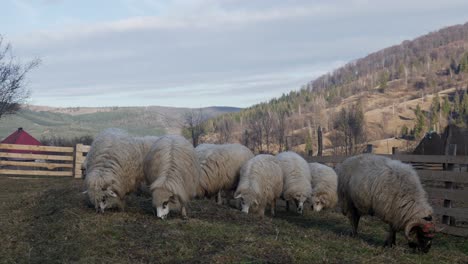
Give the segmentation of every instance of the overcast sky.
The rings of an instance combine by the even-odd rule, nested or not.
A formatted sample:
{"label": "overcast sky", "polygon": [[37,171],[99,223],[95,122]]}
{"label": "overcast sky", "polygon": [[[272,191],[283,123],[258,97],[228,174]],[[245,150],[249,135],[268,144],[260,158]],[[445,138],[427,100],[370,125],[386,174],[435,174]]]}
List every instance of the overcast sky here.
{"label": "overcast sky", "polygon": [[13,46],[15,55],[24,62],[36,57],[41,58],[42,64],[29,75],[28,86],[32,93],[29,103],[38,105],[59,106],[133,106],[154,105],[188,107],[216,106],[231,106],[246,107],[297,89],[307,82],[350,61],[378,50],[447,26],[468,22],[468,0],[415,0],[372,1],[358,0],[343,1],[327,0],[322,1],[302,0],[111,0],[0,0],[0,32]]}

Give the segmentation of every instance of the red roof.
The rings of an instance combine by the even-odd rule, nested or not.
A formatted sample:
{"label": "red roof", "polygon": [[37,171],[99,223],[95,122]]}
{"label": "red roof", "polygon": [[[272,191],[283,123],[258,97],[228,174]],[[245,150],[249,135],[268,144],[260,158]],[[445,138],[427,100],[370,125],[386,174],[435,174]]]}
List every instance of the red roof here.
{"label": "red roof", "polygon": [[[18,128],[18,129],[2,141],[1,143],[6,144],[10,144],[31,145],[37,145],[39,146],[43,144],[21,128]],[[28,153],[39,154],[42,153],[37,151],[21,150],[6,150],[6,152],[17,153]]]}

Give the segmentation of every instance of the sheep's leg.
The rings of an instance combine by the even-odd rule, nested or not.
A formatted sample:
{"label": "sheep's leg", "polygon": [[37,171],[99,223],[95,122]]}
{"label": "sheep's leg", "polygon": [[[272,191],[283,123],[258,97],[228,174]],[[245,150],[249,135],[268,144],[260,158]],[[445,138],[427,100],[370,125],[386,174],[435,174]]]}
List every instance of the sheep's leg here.
{"label": "sheep's leg", "polygon": [[218,205],[222,205],[223,203],[222,198],[221,191],[218,191],[217,196],[217,203]]}
{"label": "sheep's leg", "polygon": [[390,226],[389,229],[390,227],[387,238],[384,245],[386,247],[393,247],[391,246],[396,245],[396,233],[395,229]]}
{"label": "sheep's leg", "polygon": [[353,237],[357,236],[358,227],[359,223],[360,217],[359,213],[355,210],[357,209],[353,209],[349,214],[349,218],[352,226],[352,231],[351,236]]}
{"label": "sheep's leg", "polygon": [[276,201],[276,199],[273,199],[271,203],[271,215],[272,217],[275,216]]}
{"label": "sheep's leg", "polygon": [[181,207],[181,211],[182,219],[187,220],[188,218],[186,209],[185,205],[182,205]]}
{"label": "sheep's leg", "polygon": [[290,208],[289,201],[286,201],[286,210],[288,213]]}

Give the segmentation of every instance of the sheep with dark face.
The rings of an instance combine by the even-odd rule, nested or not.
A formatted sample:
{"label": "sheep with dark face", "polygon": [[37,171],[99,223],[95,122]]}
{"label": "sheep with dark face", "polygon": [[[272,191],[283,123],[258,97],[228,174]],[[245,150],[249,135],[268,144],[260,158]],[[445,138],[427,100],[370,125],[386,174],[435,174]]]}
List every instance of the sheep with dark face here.
{"label": "sheep with dark face", "polygon": [[428,204],[427,195],[422,187],[417,173],[411,166],[395,160],[380,156],[369,154],[363,154],[346,159],[342,164],[337,167],[338,181],[338,193],[340,204],[344,214],[349,218],[352,225],[352,234],[356,236],[360,217],[364,215],[374,215],[389,224],[389,231],[385,246],[395,245],[396,232],[402,230],[410,246],[424,252],[428,252],[435,232],[435,226],[432,220],[433,208]]}
{"label": "sheep with dark face", "polygon": [[242,166],[239,183],[234,197],[241,200],[242,212],[247,213],[251,212],[260,216],[264,215],[265,208],[269,203],[271,207],[271,215],[273,216],[275,212],[276,199],[280,197],[283,185],[283,175],[277,159],[271,155],[261,154],[263,155],[258,155],[248,161]]}
{"label": "sheep with dark face", "polygon": [[287,201],[294,201],[296,204],[297,212],[303,214],[304,202],[310,198],[312,192],[309,165],[301,156],[296,153],[289,151],[287,152],[283,152],[276,155],[282,170],[283,174],[283,182],[284,180],[282,197]]}
{"label": "sheep with dark face", "polygon": [[309,163],[309,167],[311,178],[312,193],[310,199],[312,204],[313,210],[318,212],[324,209],[331,208],[335,207],[338,200],[337,189],[337,175],[333,168],[327,166],[319,163]]}
{"label": "sheep with dark face", "polygon": [[119,129],[111,128],[103,131],[96,137],[92,144],[89,152],[83,165],[85,172],[85,178],[86,192],[90,203],[95,207],[97,212],[103,212],[107,209],[112,208],[117,208],[124,209],[126,195],[135,191],[139,188],[144,181],[143,162],[145,156],[149,149],[148,145],[153,143],[140,143],[150,141],[154,142],[157,138],[156,137],[136,138],[131,136],[124,131]]}
{"label": "sheep with dark face", "polygon": [[170,135],[159,138],[154,144],[144,160],[144,172],[147,184],[150,186],[150,190],[152,194],[152,203],[158,217],[164,219],[168,216],[171,204],[179,204],[181,208],[181,213],[183,218],[187,218],[186,207],[187,203],[196,195],[196,189],[199,183],[200,171],[200,167],[192,144],[182,137],[175,135]]}
{"label": "sheep with dark face", "polygon": [[200,197],[209,197],[218,193],[218,203],[221,204],[221,191],[234,191],[238,183],[241,168],[245,162],[254,156],[252,152],[246,147],[240,144],[224,144],[220,145],[212,144],[202,144],[194,148],[201,168],[200,183],[198,187],[197,194]]}

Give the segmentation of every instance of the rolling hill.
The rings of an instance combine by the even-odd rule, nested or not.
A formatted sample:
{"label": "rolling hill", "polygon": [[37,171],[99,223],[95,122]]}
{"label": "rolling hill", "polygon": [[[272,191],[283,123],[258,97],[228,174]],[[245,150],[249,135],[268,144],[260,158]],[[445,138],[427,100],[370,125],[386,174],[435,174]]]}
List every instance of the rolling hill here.
{"label": "rolling hill", "polygon": [[[110,127],[116,127],[124,129],[135,135],[160,135],[168,133],[174,134],[179,134],[186,113],[192,109],[154,106],[142,107],[98,107],[94,108],[86,107],[62,108],[56,108],[44,106],[24,105],[17,114],[5,116],[0,119],[0,139],[7,136],[19,127],[22,127],[38,139],[54,136],[69,138],[88,135],[93,136],[101,130]],[[240,110],[239,108],[229,107],[209,107],[201,109],[204,117],[211,118],[221,114],[236,112]]]}

